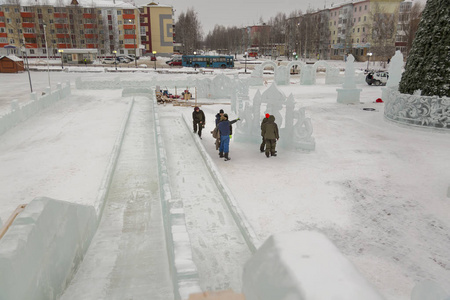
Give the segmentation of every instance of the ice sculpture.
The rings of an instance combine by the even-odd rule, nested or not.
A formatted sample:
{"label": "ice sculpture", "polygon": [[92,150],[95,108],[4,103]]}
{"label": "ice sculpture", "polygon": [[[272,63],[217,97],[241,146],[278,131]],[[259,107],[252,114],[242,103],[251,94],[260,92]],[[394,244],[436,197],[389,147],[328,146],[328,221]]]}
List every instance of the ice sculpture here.
{"label": "ice sculpture", "polygon": [[353,55],[349,54],[346,62],[344,82],[342,88],[343,89],[337,89],[338,94],[337,101],[338,103],[349,104],[355,104],[360,102],[360,95],[361,89],[357,89],[356,86],[355,80],[354,59]]}

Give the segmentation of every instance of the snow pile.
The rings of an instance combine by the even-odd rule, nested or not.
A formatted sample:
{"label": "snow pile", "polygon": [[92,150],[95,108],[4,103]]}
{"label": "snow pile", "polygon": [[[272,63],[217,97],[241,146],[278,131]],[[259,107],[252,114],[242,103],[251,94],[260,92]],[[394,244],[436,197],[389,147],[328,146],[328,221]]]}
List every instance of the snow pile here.
{"label": "snow pile", "polygon": [[314,299],[379,300],[383,299],[361,275],[356,269],[322,233],[308,231],[300,231],[293,233],[282,233],[271,236],[261,247],[258,251],[245,265],[243,279],[243,291],[247,300],[283,300],[296,299],[301,300]]}

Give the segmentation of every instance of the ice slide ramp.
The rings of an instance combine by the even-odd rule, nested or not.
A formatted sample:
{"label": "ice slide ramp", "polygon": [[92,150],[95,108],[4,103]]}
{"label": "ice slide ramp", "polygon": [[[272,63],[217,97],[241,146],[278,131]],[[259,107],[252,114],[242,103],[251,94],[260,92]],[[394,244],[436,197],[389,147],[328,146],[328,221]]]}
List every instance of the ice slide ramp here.
{"label": "ice slide ramp", "polygon": [[172,282],[169,272],[169,261],[167,255],[159,193],[158,166],[154,135],[153,104],[147,97],[136,97],[133,109],[130,115],[121,150],[111,184],[100,224],[83,261],[75,276],[60,299],[64,300],[73,299],[162,299],[174,299]]}

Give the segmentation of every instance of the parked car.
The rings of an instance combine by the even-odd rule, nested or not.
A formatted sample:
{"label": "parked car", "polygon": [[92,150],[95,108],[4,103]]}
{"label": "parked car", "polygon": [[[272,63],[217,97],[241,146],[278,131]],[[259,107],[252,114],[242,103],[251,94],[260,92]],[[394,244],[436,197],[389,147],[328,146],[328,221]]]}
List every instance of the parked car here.
{"label": "parked car", "polygon": [[114,64],[115,62],[114,58],[104,58],[102,61],[103,64]]}
{"label": "parked car", "polygon": [[182,60],[180,59],[172,59],[166,62],[166,64],[168,64],[170,66],[181,66],[182,64]]}
{"label": "parked car", "polygon": [[130,63],[128,62],[132,61],[124,56],[118,56],[117,58],[120,63]]}
{"label": "parked car", "polygon": [[366,77],[366,81],[368,85],[372,85],[372,84],[377,86],[382,85],[386,85],[389,75],[387,71],[372,71],[368,73]]}

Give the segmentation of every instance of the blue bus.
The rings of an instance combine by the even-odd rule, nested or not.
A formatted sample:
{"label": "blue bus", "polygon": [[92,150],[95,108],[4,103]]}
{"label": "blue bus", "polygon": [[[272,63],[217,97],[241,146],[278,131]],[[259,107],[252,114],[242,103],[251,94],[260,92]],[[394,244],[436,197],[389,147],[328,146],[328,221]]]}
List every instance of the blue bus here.
{"label": "blue bus", "polygon": [[212,55],[182,55],[182,66],[187,67],[193,67],[198,68],[202,67],[217,68],[234,68],[234,57],[232,56],[216,55],[218,56]]}

